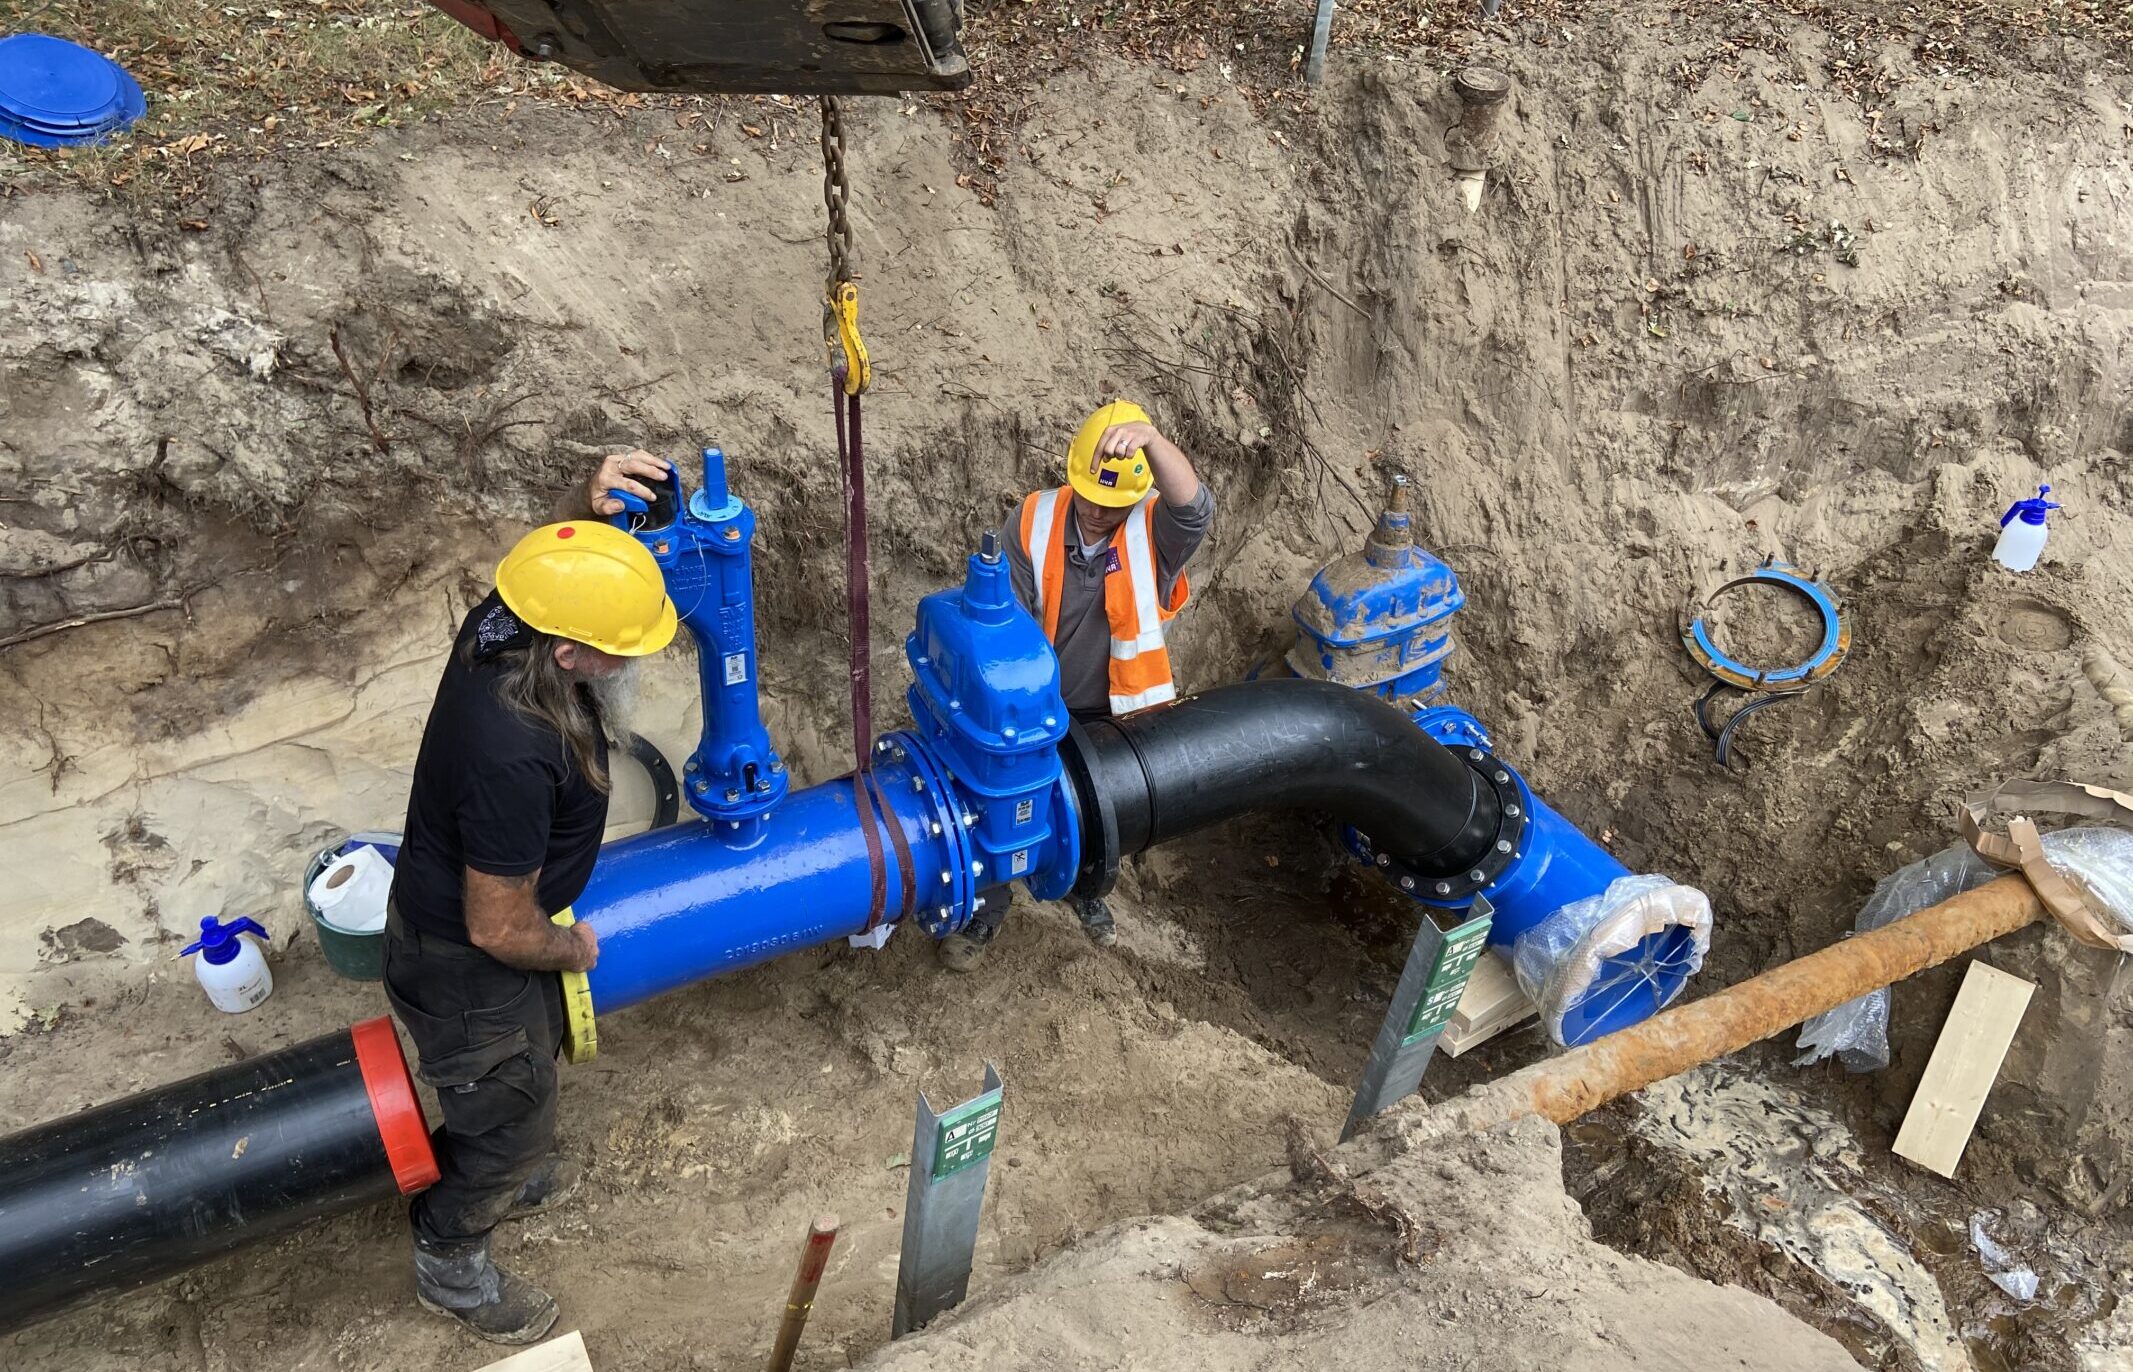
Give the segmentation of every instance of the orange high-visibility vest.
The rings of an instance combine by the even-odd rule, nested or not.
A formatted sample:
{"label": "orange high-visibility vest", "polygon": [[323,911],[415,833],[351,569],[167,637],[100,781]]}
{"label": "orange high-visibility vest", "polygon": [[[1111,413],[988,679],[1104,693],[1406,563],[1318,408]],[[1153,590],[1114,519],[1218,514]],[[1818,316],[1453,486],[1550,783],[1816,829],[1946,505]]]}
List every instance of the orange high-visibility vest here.
{"label": "orange high-visibility vest", "polygon": [[[1109,703],[1113,715],[1123,715],[1175,700],[1177,693],[1165,640],[1165,626],[1189,600],[1189,584],[1181,570],[1169,603],[1160,600],[1152,525],[1159,492],[1152,492],[1133,509],[1109,542],[1117,561],[1104,580],[1105,611],[1110,630]],[[1071,489],[1064,487],[1030,494],[1021,505],[1020,538],[1032,565],[1038,601],[1037,614],[1047,637],[1056,647],[1068,541],[1067,522],[1072,516]]]}

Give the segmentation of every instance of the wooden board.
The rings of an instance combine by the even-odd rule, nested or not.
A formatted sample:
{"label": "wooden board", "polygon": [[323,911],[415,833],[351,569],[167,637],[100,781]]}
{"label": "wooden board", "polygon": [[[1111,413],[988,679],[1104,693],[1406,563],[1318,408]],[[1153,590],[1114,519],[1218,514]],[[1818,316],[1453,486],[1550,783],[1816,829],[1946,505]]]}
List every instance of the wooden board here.
{"label": "wooden board", "polygon": [[1461,999],[1439,1044],[1453,1058],[1513,1027],[1535,1014],[1535,1008],[1522,993],[1506,958],[1492,950],[1475,964]]}
{"label": "wooden board", "polygon": [[2036,986],[1980,961],[1972,961],[1893,1146],[1894,1153],[1945,1177],[1952,1177]]}
{"label": "wooden board", "polygon": [[580,1332],[571,1332],[486,1366],[480,1372],[593,1372]]}

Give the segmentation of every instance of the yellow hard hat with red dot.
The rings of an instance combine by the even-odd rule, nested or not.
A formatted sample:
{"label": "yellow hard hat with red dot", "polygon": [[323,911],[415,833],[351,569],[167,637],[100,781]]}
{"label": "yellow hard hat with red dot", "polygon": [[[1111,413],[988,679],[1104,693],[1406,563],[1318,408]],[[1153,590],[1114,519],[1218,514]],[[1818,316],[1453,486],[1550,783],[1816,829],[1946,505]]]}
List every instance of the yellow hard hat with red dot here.
{"label": "yellow hard hat with red dot", "polygon": [[616,656],[642,656],[660,651],[673,639],[679,621],[661,572],[650,552],[635,538],[604,522],[572,521],[539,527],[521,539],[498,565],[496,588],[510,611],[534,630],[580,642]]}

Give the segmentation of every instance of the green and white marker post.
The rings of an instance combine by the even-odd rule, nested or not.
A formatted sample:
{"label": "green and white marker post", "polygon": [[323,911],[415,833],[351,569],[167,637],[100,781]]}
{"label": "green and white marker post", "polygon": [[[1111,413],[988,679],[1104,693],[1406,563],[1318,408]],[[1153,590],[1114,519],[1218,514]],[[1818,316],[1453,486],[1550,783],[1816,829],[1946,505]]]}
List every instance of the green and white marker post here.
{"label": "green and white marker post", "polygon": [[1004,1085],[995,1068],[987,1062],[982,1093],[936,1116],[922,1089],[919,1093],[891,1338],[899,1338],[924,1326],[942,1311],[959,1304],[966,1295],[989,1168],[1001,1118]]}
{"label": "green and white marker post", "polygon": [[1464,921],[1447,931],[1439,929],[1433,914],[1425,907],[1415,940],[1362,1076],[1361,1084],[1340,1138],[1345,1143],[1366,1120],[1417,1091],[1437,1043],[1457,1007],[1474,966],[1488,948],[1487,936],[1493,921],[1493,909],[1485,898],[1477,896]]}

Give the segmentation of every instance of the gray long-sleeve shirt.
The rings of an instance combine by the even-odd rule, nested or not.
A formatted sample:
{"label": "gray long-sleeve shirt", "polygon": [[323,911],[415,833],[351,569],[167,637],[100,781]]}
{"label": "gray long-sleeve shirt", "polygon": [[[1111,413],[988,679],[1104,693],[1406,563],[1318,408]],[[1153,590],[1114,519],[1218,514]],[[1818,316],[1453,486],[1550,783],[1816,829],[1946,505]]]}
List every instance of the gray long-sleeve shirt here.
{"label": "gray long-sleeve shirt", "polygon": [[[1060,665],[1062,694],[1069,710],[1078,713],[1109,713],[1110,629],[1104,606],[1105,562],[1103,546],[1085,547],[1078,520],[1068,517],[1062,594],[1055,646]],[[1192,502],[1175,507],[1158,496],[1152,526],[1159,595],[1168,603],[1178,578],[1212,526],[1215,500],[1204,481]],[[1033,615],[1038,613],[1035,570],[1019,536],[1019,509],[1001,530],[1001,542],[1006,547],[1013,586],[1019,600]]]}

